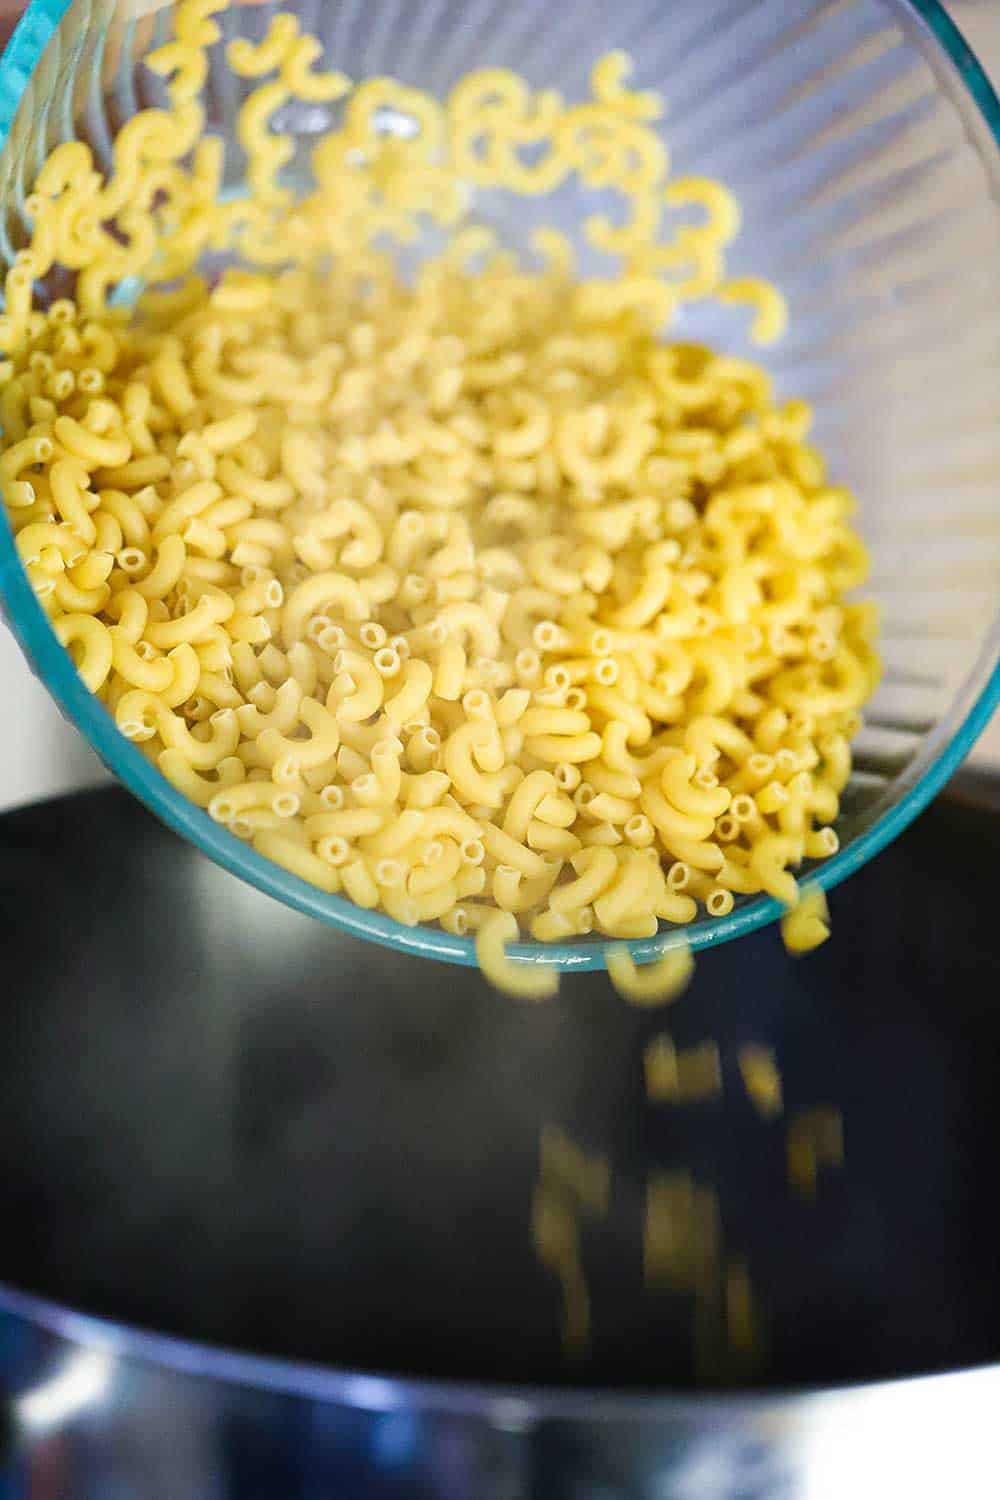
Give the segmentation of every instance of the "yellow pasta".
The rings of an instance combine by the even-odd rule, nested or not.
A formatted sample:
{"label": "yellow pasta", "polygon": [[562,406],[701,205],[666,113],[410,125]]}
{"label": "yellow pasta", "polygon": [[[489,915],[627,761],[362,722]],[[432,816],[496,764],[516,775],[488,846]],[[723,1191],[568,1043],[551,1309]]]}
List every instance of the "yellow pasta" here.
{"label": "yellow pasta", "polygon": [[567,1353],[578,1354],[588,1341],[590,1330],[590,1299],[581,1257],[581,1218],[599,1218],[607,1213],[610,1189],[610,1168],[606,1156],[589,1156],[559,1128],[550,1125],[542,1128],[539,1145],[539,1178],[533,1193],[531,1228],[533,1246],[541,1262],[554,1272],[561,1282],[563,1305],[563,1340]]}
{"label": "yellow pasta", "polygon": [[830,935],[829,911],[825,893],[817,884],[804,889],[795,906],[783,916],[781,923],[782,938],[787,951],[792,954],[799,955],[811,951],[826,941]]}
{"label": "yellow pasta", "polygon": [[630,1003],[642,1006],[657,1006],[672,1003],[678,999],[687,987],[693,974],[693,959],[688,945],[682,942],[670,948],[662,957],[651,964],[637,968],[627,948],[610,946],[606,951],[606,960],[610,978],[617,992]]}
{"label": "yellow pasta", "polygon": [[538,1000],[552,997],[558,990],[558,973],[541,965],[517,965],[505,953],[506,944],[516,939],[518,932],[518,925],[514,917],[506,911],[498,910],[487,917],[476,935],[476,955],[484,976],[497,988],[520,999]]}
{"label": "yellow pasta", "polygon": [[601,1215],[607,1212],[610,1188],[610,1167],[606,1155],[588,1156],[565,1132],[555,1126],[547,1125],[542,1128],[539,1144],[540,1171],[543,1179],[558,1184],[575,1198],[582,1210],[593,1215]]}
{"label": "yellow pasta", "polygon": [[703,1293],[714,1281],[721,1248],[721,1231],[717,1196],[713,1188],[694,1182],[687,1172],[654,1173],[647,1182],[644,1230],[644,1283],[649,1290],[665,1287]]}
{"label": "yellow pasta", "polygon": [[[739,205],[721,183],[671,176],[655,95],[629,89],[629,59],[615,52],[593,67],[590,99],[573,103],[497,68],[468,75],[443,102],[390,78],[351,83],[290,15],[275,15],[260,42],[232,41],[228,65],[249,82],[237,120],[248,194],[222,194],[223,143],[208,130],[201,93],[225,0],[181,0],[170,39],[147,58],[169,101],[124,123],[103,176],[81,142],[56,147],[27,198],[32,240],[7,272],[2,321],[0,490],[30,581],[87,684],[175,787],[295,875],[408,923],[434,920],[475,938],[491,980],[535,999],[555,990],[551,973],[510,961],[504,948],[524,930],[541,941],[645,937],[765,891],[787,904],[786,941],[802,952],[826,929],[809,889],[799,903],[798,865],[836,852],[835,820],[851,768],[850,741],[879,672],[872,610],[842,600],[866,569],[848,494],[827,480],[803,401],[775,402],[765,371],[743,358],[661,338],[679,304],[706,296],[752,309],[755,339],[779,337],[788,315],[779,292],[757,277],[726,278],[725,250],[739,228]],[[522,260],[468,219],[465,181],[525,195],[545,194],[574,176],[585,194],[614,192],[624,212],[584,217],[576,237],[542,227]],[[342,124],[314,144],[311,185],[296,200],[282,174],[294,151],[280,114],[289,100],[345,100]],[[613,982],[636,1004],[660,1003],[680,992],[691,970],[686,948],[638,971],[623,950],[608,950]],[[445,247],[405,284],[387,247],[412,243],[424,218],[443,231]],[[575,254],[589,243],[618,260],[612,281],[578,279]],[[33,286],[56,266],[75,278],[74,294],[35,309]],[[213,285],[197,272],[206,251],[234,262]],[[138,277],[146,288],[130,312],[116,305],[121,284]],[[384,133],[385,110],[408,122],[407,132]]]}
{"label": "yellow pasta", "polygon": [[769,1048],[756,1044],[745,1044],[738,1050],[738,1066],[747,1093],[759,1113],[768,1118],[780,1115],[783,1107],[783,1098],[781,1078],[773,1053]]}
{"label": "yellow pasta", "polygon": [[669,1036],[661,1036],[646,1046],[644,1058],[647,1097],[653,1101],[679,1103],[700,1101],[718,1096],[722,1089],[721,1065],[717,1043],[708,1041],[686,1049],[678,1049]]}
{"label": "yellow pasta", "polygon": [[590,1295],[583,1269],[580,1246],[580,1228],[571,1203],[559,1187],[548,1184],[544,1179],[536,1185],[532,1202],[531,1235],[534,1248],[539,1260],[559,1278],[562,1292],[562,1335],[564,1348],[569,1355],[579,1354],[589,1342],[591,1325]]}
{"label": "yellow pasta", "polygon": [[799,1196],[808,1199],[815,1199],[819,1172],[822,1167],[841,1167],[844,1161],[843,1118],[837,1109],[823,1106],[800,1114],[789,1124],[786,1142],[787,1171],[790,1184]]}
{"label": "yellow pasta", "polygon": [[774,286],[757,278],[742,278],[723,283],[716,288],[716,293],[723,302],[745,303],[754,308],[755,314],[752,325],[752,335],[759,344],[769,344],[779,340],[787,328],[788,316],[785,300]]}

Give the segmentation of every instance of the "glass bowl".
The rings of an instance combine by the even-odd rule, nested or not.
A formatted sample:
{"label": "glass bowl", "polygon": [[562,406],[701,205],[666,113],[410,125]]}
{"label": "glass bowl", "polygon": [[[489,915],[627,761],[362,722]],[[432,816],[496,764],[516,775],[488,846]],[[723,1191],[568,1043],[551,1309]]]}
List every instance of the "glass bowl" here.
{"label": "glass bowl", "polygon": [[[304,0],[300,3],[234,8],[221,17],[224,33],[259,37],[277,8],[293,9],[325,45],[328,62],[356,77],[389,73],[441,96],[470,68],[513,66],[531,81],[580,97],[594,59],[622,47],[636,58],[635,87],[661,90],[674,173],[716,176],[737,192],[745,226],[728,260],[734,275],[752,271],[776,281],[790,302],[790,332],[765,359],[779,392],[815,403],[818,441],[836,481],[854,487],[874,565],[866,593],[882,606],[884,680],[867,710],[840,822],[841,850],[810,877],[829,889],[874,856],[927,804],[962,760],[1000,697],[1000,492],[1000,104],[978,63],[936,0],[620,0],[586,0],[548,11],[527,0]],[[88,139],[102,165],[116,125],[162,97],[140,58],[167,30],[170,9],[136,0],[32,0],[0,64],[0,262],[5,267],[24,238],[23,195],[51,147],[74,135]],[[58,644],[20,566],[6,521],[0,518],[0,596],[7,619],[35,672],[112,772],[171,827],[237,876],[324,922],[398,949],[463,964],[475,963],[473,942],[430,927],[410,928],[318,890],[259,855],[185,799],[120,733]],[[731,310],[696,303],[675,326],[677,334],[760,359]],[[780,908],[769,898],[745,898],[726,919],[702,919],[682,931],[696,949],[729,940],[774,919]],[[514,956],[571,970],[603,967],[604,940],[591,938],[560,945],[520,944]],[[218,48],[207,94],[210,126],[230,135],[243,84],[223,72]],[[476,203],[509,243],[522,241],[537,210]],[[637,962],[650,959],[671,942],[670,931],[628,944]],[[306,138],[327,125],[311,105],[289,127]]]}

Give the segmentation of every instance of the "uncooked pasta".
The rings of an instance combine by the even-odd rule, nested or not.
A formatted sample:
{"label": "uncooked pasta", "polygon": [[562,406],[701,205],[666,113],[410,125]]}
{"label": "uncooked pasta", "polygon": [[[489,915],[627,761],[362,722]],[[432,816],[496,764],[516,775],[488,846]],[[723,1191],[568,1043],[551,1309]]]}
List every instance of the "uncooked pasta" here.
{"label": "uncooked pasta", "polygon": [[[777,399],[763,368],[740,356],[670,339],[669,323],[683,304],[714,297],[761,343],[780,336],[788,316],[780,292],[755,276],[726,274],[740,206],[720,183],[671,176],[657,96],[629,88],[629,59],[615,52],[594,66],[590,97],[575,104],[499,68],[470,73],[441,101],[401,80],[350,80],[288,14],[274,17],[262,42],[232,41],[227,64],[245,89],[236,124],[246,191],[225,193],[226,146],[207,129],[201,94],[222,0],[183,0],[172,40],[145,58],[169,100],[122,125],[105,175],[79,140],[55,147],[27,199],[32,234],[7,274],[0,330],[0,486],[21,559],[55,632],[121,731],[205,814],[302,879],[409,925],[432,922],[475,938],[488,975],[533,998],[555,989],[544,968],[516,969],[504,949],[519,933],[542,942],[648,937],[762,891],[795,908],[799,864],[830,855],[860,709],[878,678],[872,607],[845,599],[866,573],[850,495],[826,474],[805,402]],[[480,188],[533,198],[571,188],[581,204],[579,235],[538,229],[517,255],[475,218]],[[338,111],[311,151],[311,187],[296,197],[286,172],[295,148],[279,113],[294,98]],[[673,960],[644,982],[621,956],[611,959],[619,988],[642,1003],[670,991]],[[439,247],[404,277],[394,251],[425,243],[432,228]],[[609,259],[603,280],[578,271],[579,250]],[[46,298],[54,270],[73,295]]]}

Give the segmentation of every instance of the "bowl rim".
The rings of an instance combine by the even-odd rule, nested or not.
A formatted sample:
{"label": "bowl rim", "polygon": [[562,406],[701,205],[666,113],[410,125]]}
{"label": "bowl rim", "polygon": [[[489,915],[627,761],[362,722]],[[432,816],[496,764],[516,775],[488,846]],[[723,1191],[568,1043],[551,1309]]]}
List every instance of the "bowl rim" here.
{"label": "bowl rim", "polygon": [[[0,604],[25,656],[69,722],[82,732],[110,771],[163,822],[231,873],[296,910],[363,939],[409,954],[475,967],[475,940],[427,926],[407,927],[387,915],[358,907],[344,897],[323,892],[248,847],[173,787],[133,744],[123,737],[106,709],[80,680],[68,652],[60,645],[21,567],[4,509],[0,506]],[[886,847],[928,804],[960,765],[1000,701],[1000,621],[995,622],[971,677],[987,676],[977,692],[970,690],[968,676],[956,699],[961,717],[949,740],[896,801],[875,814],[872,823],[836,854],[810,871],[809,881],[829,891]],[[0,151],[5,145],[15,114],[36,64],[73,0],[31,0],[0,59]],[[938,0],[890,0],[916,17],[950,60],[1000,150],[1000,101],[976,56]],[[707,919],[626,943],[633,960],[643,964],[686,942],[694,949],[709,948],[757,930],[778,918],[784,908],[769,896],[736,907],[728,917]],[[519,942],[507,950],[516,960],[577,972],[604,969],[606,941],[592,939],[558,944]]]}

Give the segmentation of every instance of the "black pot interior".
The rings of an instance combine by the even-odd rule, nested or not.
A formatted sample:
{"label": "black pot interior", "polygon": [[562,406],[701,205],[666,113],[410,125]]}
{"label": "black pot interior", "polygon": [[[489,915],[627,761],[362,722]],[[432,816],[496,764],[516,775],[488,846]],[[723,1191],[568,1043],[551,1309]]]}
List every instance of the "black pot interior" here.
{"label": "black pot interior", "polygon": [[[997,1358],[1000,1348],[995,1162],[1000,1141],[1000,958],[996,880],[999,819],[982,808],[946,799],[832,898],[834,938],[817,954],[793,963],[773,930],[700,957],[691,991],[669,1011],[627,1008],[601,974],[564,981],[558,1002],[530,1007],[497,996],[475,973],[405,958],[330,931],[246,887],[173,837],[119,789],[105,789],[18,811],[0,820],[0,926],[5,1024],[0,1060],[0,1280],[86,1311],[184,1337],[297,1360],[461,1379],[662,1388],[831,1382],[946,1368]],[[562,1282],[538,1256],[531,1231],[541,1132],[551,1127],[611,1165],[607,1211],[580,1218],[579,1243],[591,1328],[577,1349],[564,1343]],[[645,1284],[643,1247],[648,1185],[656,1174],[681,1171],[716,1196],[724,1245],[692,1288]],[[648,1101],[643,1049],[667,1028],[680,1048],[715,1038],[722,1058],[722,1099],[679,1106]],[[786,1169],[788,1123],[819,1104],[842,1113],[846,1160],[820,1172],[815,1202],[794,1193]],[[773,1047],[783,1076],[785,1115],[765,1120],[748,1100],[736,1061],[747,1041]],[[753,1349],[735,1348],[721,1293],[728,1269],[746,1265],[754,1293]]]}

